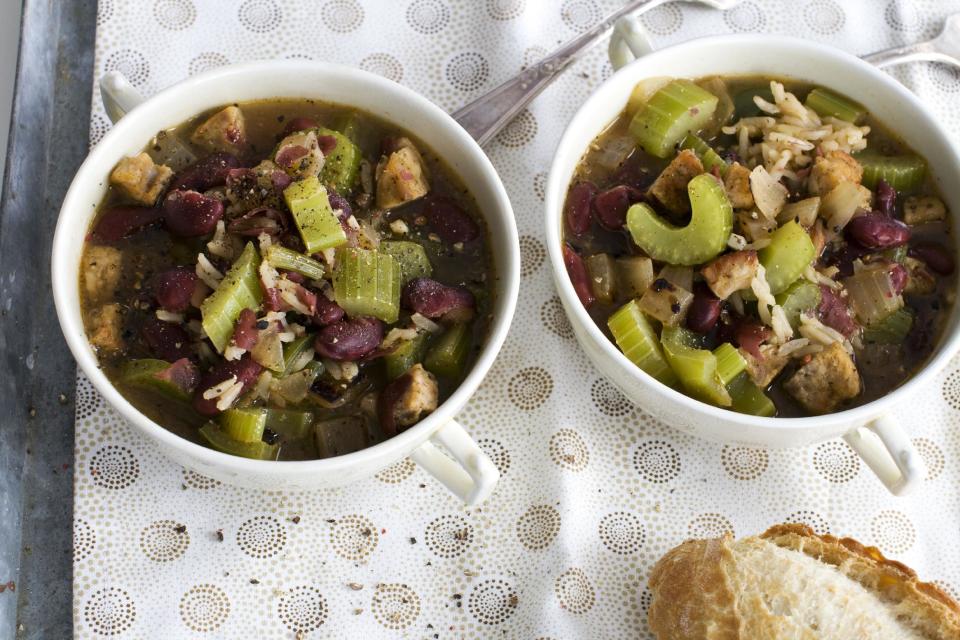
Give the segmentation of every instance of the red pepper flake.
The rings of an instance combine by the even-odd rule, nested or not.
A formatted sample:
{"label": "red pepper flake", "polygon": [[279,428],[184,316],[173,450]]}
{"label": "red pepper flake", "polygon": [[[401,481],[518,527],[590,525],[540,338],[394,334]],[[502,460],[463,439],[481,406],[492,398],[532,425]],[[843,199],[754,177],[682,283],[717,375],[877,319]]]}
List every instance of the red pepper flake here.
{"label": "red pepper flake", "polygon": [[16,586],[15,582],[11,580],[4,584],[0,583],[0,594],[7,590],[14,592],[16,591]]}

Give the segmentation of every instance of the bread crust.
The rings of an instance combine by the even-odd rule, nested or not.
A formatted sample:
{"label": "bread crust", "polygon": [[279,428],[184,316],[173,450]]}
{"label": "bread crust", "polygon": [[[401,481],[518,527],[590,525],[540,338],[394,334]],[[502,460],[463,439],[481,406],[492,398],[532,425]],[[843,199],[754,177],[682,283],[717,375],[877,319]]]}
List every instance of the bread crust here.
{"label": "bread crust", "polygon": [[[737,560],[730,548],[735,543],[730,535],[719,539],[686,541],[666,554],[654,567],[649,582],[653,597],[648,615],[650,629],[659,640],[746,640],[744,618],[753,612],[737,610],[745,605],[734,591],[730,569]],[[886,558],[874,547],[868,547],[852,539],[817,534],[808,526],[797,524],[775,525],[753,540],[758,544],[769,543],[781,548],[799,553],[830,566],[848,579],[858,583],[878,600],[900,623],[912,629],[917,636],[932,640],[960,640],[960,605],[935,585],[919,581],[915,572],[901,563]],[[821,637],[817,632],[808,637]]]}

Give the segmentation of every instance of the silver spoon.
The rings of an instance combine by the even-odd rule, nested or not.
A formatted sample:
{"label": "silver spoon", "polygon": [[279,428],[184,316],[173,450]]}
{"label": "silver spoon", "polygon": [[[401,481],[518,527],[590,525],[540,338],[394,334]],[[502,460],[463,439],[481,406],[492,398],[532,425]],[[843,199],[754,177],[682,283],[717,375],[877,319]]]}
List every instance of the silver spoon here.
{"label": "silver spoon", "polygon": [[941,32],[932,40],[888,49],[863,56],[863,59],[879,67],[884,67],[914,61],[932,61],[950,64],[960,67],[960,14],[954,14],[946,18]]}
{"label": "silver spoon", "polygon": [[[621,8],[608,16],[600,23],[562,46],[546,57],[489,92],[457,110],[452,115],[481,146],[489,141],[518,114],[564,70],[589,48],[603,39],[621,17],[631,13],[649,10],[669,0],[630,0]],[[731,9],[743,0],[687,0],[722,10]]]}

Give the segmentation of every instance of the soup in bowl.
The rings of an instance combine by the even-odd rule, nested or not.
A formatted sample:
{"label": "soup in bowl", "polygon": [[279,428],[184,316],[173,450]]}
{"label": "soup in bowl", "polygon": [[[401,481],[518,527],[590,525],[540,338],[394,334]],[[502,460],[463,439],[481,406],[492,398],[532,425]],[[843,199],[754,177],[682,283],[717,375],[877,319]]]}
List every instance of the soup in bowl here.
{"label": "soup in bowl", "polygon": [[893,491],[903,492],[924,474],[921,461],[904,433],[888,413],[891,407],[941,368],[956,349],[955,215],[960,202],[950,187],[960,176],[957,153],[924,104],[892,78],[847,53],[789,38],[750,35],[700,39],[649,54],[624,67],[596,91],[574,117],[560,141],[546,188],[548,246],[560,297],[580,343],[597,366],[630,398],[669,424],[709,439],[789,447],[843,434]]}
{"label": "soup in bowl", "polygon": [[[367,476],[409,455],[469,503],[483,500],[497,481],[496,468],[453,418],[485,375],[505,336],[515,304],[519,274],[516,231],[503,187],[482,151],[452,119],[422,97],[382,78],[334,65],[284,62],[238,65],[191,78],[132,109],[96,147],[78,173],[63,205],[53,250],[54,293],[64,333],[82,368],[111,404],[180,463],[227,482],[263,488],[336,486]],[[110,107],[129,98],[126,88],[107,85]]]}

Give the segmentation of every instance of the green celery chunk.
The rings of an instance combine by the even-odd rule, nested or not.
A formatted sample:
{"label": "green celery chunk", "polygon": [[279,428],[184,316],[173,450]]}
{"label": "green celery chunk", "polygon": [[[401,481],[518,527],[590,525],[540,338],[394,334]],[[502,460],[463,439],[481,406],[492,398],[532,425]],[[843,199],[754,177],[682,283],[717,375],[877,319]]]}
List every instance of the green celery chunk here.
{"label": "green celery chunk", "polygon": [[636,300],[632,300],[619,309],[610,316],[607,324],[619,348],[630,361],[646,373],[669,386],[676,386],[678,380],[667,362],[654,329],[650,322],[641,310]]}
{"label": "green celery chunk", "polygon": [[335,301],[350,316],[373,316],[390,324],[398,320],[401,291],[400,268],[393,256],[378,251],[344,247],[337,250],[333,279]]}
{"label": "green celery chunk", "polygon": [[682,327],[664,327],[661,334],[661,344],[667,360],[683,387],[692,397],[708,403],[728,408],[733,401],[719,377],[717,357],[709,350],[698,348],[696,335]]}
{"label": "green celery chunk", "polygon": [[266,428],[290,440],[302,439],[311,435],[315,416],[312,412],[299,410],[288,409],[268,408],[266,412]]}
{"label": "green celery chunk", "polygon": [[423,364],[425,368],[435,374],[452,380],[459,379],[462,375],[472,341],[469,323],[457,323],[448,328],[433,344],[427,352]]}
{"label": "green celery chunk", "polygon": [[926,172],[926,163],[924,159],[915,155],[883,156],[868,152],[864,152],[854,156],[863,168],[862,184],[873,190],[881,179],[887,182],[892,188],[901,193],[913,191],[921,186],[924,180]]}
{"label": "green celery chunk", "polygon": [[120,373],[120,381],[125,384],[139,388],[157,392],[163,396],[177,401],[186,402],[190,401],[192,397],[191,393],[171,380],[160,377],[173,365],[169,362],[156,359],[135,359],[123,363]]}
{"label": "green celery chunk", "polygon": [[427,334],[420,332],[415,338],[401,341],[390,353],[383,355],[387,378],[393,380],[401,376],[412,367],[423,359],[426,348]]}
{"label": "green celery chunk", "polygon": [[404,285],[414,278],[431,276],[433,271],[431,263],[423,246],[416,242],[408,241],[389,240],[381,242],[379,249],[382,253],[390,255],[398,262],[401,273],[401,284]]}
{"label": "green celery chunk", "polygon": [[250,407],[248,408],[235,408],[224,411],[219,418],[220,427],[224,434],[235,440],[245,443],[257,442],[261,440],[266,426],[267,410],[262,408]]}
{"label": "green celery chunk", "polygon": [[791,326],[794,330],[798,330],[800,323],[800,316],[802,312],[816,308],[821,302],[821,293],[818,285],[803,279],[798,279],[784,291],[775,296],[776,302],[782,307]]}
{"label": "green celery chunk", "polygon": [[776,407],[760,388],[752,382],[746,372],[740,374],[730,382],[727,388],[732,401],[732,410],[740,413],[764,417],[773,417],[776,413]]}
{"label": "green celery chunk", "polygon": [[241,442],[226,435],[216,423],[210,422],[201,427],[199,431],[212,448],[222,452],[241,457],[260,460],[277,460],[279,453],[279,444],[270,445],[262,441],[250,442]]}
{"label": "green celery chunk", "polygon": [[314,338],[314,334],[305,334],[288,343],[285,343],[283,347],[283,367],[281,375],[289,375],[292,371],[293,364],[302,353],[312,346]]}
{"label": "green celery chunk", "polygon": [[204,331],[218,351],[222,353],[232,337],[236,321],[243,309],[257,310],[263,300],[258,271],[261,261],[260,257],[253,244],[248,242],[239,258],[232,265],[217,289],[204,300],[201,305],[202,324]]}
{"label": "green celery chunk", "polygon": [[860,104],[819,86],[809,92],[804,105],[813,110],[822,117],[832,117],[857,124],[866,114],[866,109]]}
{"label": "green celery chunk", "polygon": [[347,237],[339,219],[333,211],[329,201],[327,190],[316,177],[310,176],[287,187],[282,194],[293,217],[308,254],[312,254],[328,248],[337,247],[347,243]]}
{"label": "green celery chunk", "polygon": [[746,369],[747,364],[745,359],[739,351],[730,343],[725,342],[716,348],[713,353],[717,360],[717,373],[722,384],[726,385],[738,375]]}
{"label": "green celery chunk", "polygon": [[721,176],[725,175],[728,168],[728,163],[711,147],[703,140],[695,134],[690,133],[680,142],[680,148],[693,150],[700,159],[706,171],[711,172],[716,166]]}
{"label": "green celery chunk", "polygon": [[674,265],[696,265],[709,261],[723,251],[732,230],[733,220],[732,208],[722,185],[710,174],[702,174],[689,181],[688,189],[692,210],[691,220],[686,227],[676,227],[663,219],[647,203],[636,203],[628,209],[626,225],[635,244],[645,251],[652,259]]}
{"label": "green celery chunk", "polygon": [[313,280],[319,280],[323,278],[325,272],[324,265],[310,257],[277,244],[272,244],[264,250],[263,259],[274,268],[298,273]]}
{"label": "green celery chunk", "polygon": [[686,134],[697,132],[709,121],[718,105],[718,98],[689,80],[679,79],[672,81],[657,91],[635,115],[629,125],[629,132],[648,153],[660,158],[667,158]]}
{"label": "green celery chunk", "polygon": [[360,149],[346,134],[336,131],[321,127],[317,129],[317,136],[332,136],[337,142],[336,146],[331,153],[327,155],[319,176],[320,182],[325,185],[333,188],[338,194],[347,195],[356,184],[358,178],[362,156]]}
{"label": "green celery chunk", "polygon": [[783,291],[800,276],[813,259],[815,252],[815,247],[807,232],[796,222],[791,220],[774,231],[770,237],[771,241],[769,245],[759,251],[758,257],[766,272],[766,279],[774,296]]}
{"label": "green celery chunk", "polygon": [[885,344],[901,344],[905,340],[913,325],[914,318],[913,313],[908,309],[903,307],[894,311],[881,320],[863,328],[862,339],[864,343]]}

